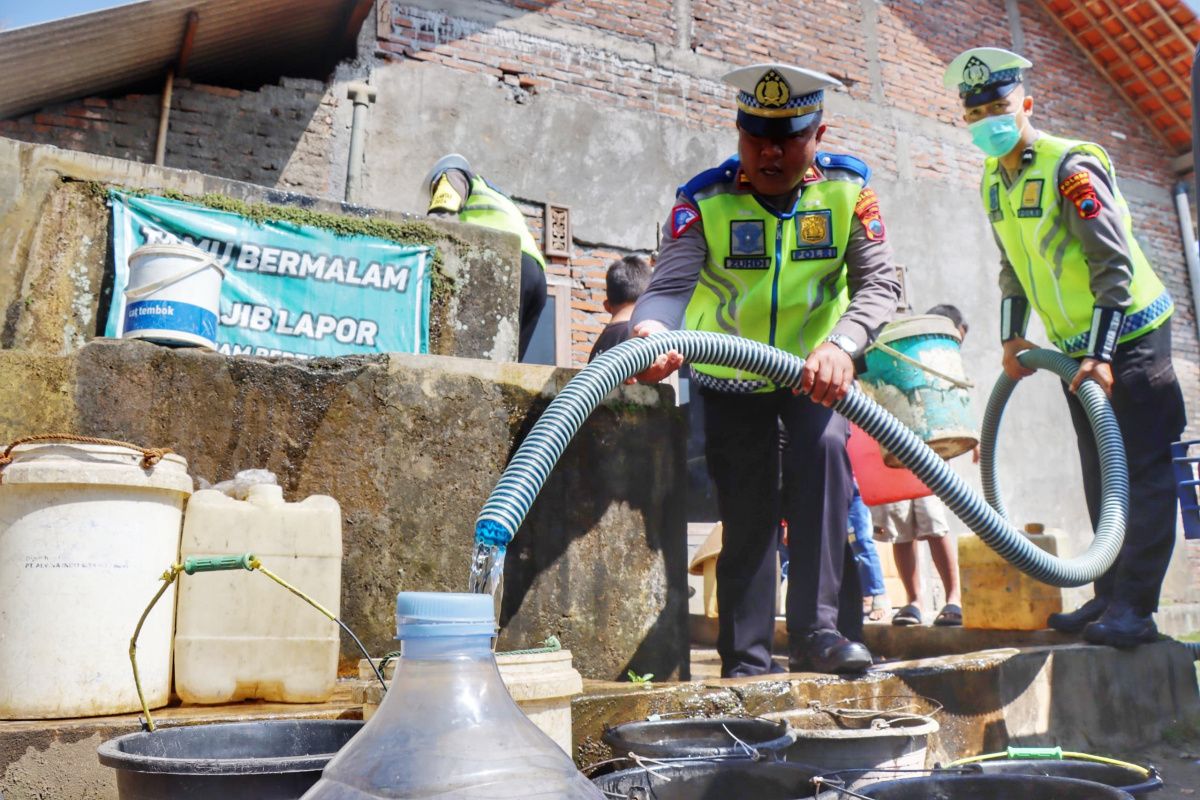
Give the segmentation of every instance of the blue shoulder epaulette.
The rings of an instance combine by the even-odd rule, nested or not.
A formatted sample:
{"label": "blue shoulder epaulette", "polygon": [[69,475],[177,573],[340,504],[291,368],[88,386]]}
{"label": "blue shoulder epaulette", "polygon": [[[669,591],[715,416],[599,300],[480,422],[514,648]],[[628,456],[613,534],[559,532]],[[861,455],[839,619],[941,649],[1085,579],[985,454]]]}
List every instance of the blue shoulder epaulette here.
{"label": "blue shoulder epaulette", "polygon": [[686,183],[678,187],[677,193],[687,198],[689,202],[695,204],[694,194],[710,186],[723,182],[732,181],[737,174],[740,164],[739,157],[734,155],[718,166],[704,171],[694,177]]}
{"label": "blue shoulder epaulette", "polygon": [[852,173],[862,180],[864,185],[870,180],[871,170],[867,164],[857,157],[847,154],[840,154],[821,152],[816,153],[816,163],[823,173],[832,170],[841,170]]}

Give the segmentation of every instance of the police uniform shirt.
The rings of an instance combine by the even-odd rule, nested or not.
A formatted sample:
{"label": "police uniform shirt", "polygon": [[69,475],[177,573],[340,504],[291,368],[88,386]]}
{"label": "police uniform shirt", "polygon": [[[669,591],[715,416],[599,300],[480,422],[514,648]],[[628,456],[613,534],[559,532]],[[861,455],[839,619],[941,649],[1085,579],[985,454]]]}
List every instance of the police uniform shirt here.
{"label": "police uniform shirt", "polygon": [[[886,236],[869,238],[858,216],[853,215],[844,259],[851,302],[831,332],[851,337],[861,352],[876,331],[894,316],[900,289],[893,265],[892,249]],[[677,238],[671,236],[672,224],[668,218],[651,282],[637,303],[631,321],[632,327],[643,321],[656,320],[673,329],[682,328],[686,309],[708,256],[708,247],[703,228],[703,219],[698,219]],[[778,210],[790,210],[798,198],[797,193],[784,198],[759,198]],[[691,203],[685,196],[678,195],[675,203]]]}
{"label": "police uniform shirt", "polygon": [[[1086,219],[1073,202],[1059,191],[1060,214],[1070,235],[1079,240],[1089,268],[1090,284],[1095,306],[1124,310],[1131,304],[1132,261],[1120,209],[1113,192],[1112,179],[1098,158],[1087,153],[1071,153],[1062,161],[1055,185],[1059,187],[1076,175],[1086,172],[1100,209],[1095,216]],[[999,284],[1003,298],[1026,296],[998,235],[993,227],[993,235],[1000,251],[1001,268],[999,278]],[[1010,188],[1022,178],[1024,166],[1013,177],[998,163],[996,168],[1006,188]]]}

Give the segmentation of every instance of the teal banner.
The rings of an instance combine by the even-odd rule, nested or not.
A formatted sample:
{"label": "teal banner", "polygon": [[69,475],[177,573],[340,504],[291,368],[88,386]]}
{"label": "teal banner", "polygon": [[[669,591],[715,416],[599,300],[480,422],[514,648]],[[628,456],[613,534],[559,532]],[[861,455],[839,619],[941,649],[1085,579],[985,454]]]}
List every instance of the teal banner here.
{"label": "teal banner", "polygon": [[113,213],[114,293],[104,335],[120,338],[126,323],[125,289],[129,279],[129,255],[141,245],[187,243],[211,253],[225,270],[216,333],[218,352],[230,355],[284,356],[302,358],[388,352],[427,353],[432,249],[426,245],[404,244],[364,235],[345,235],[320,227],[275,221],[257,222],[236,214],[169,199],[110,191],[109,200]]}

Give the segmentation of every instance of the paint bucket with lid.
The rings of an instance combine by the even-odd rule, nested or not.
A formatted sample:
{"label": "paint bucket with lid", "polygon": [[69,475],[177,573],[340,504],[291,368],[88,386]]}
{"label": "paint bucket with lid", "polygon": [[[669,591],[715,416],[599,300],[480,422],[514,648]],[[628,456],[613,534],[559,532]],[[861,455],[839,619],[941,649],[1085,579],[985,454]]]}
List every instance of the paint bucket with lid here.
{"label": "paint bucket with lid", "polygon": [[[8,448],[0,478],[0,584],[4,589],[0,628],[0,719],[50,719],[128,713],[142,708],[130,675],[130,637],[165,565],[177,562],[184,503],[193,490],[185,460],[177,455],[116,443],[92,444],[46,435]],[[174,590],[171,585],[163,602],[146,617],[138,648],[141,681],[150,707],[167,705],[170,686]]]}
{"label": "paint bucket with lid", "polygon": [[[860,376],[862,386],[878,403],[913,431],[942,458],[948,459],[969,451],[978,444],[978,433],[971,409],[969,389],[973,387],[966,376],[960,352],[961,335],[951,320],[941,315],[919,315],[898,319],[886,326],[866,353],[867,371]],[[890,467],[902,466],[892,454],[884,450],[884,463]]]}
{"label": "paint bucket with lid", "polygon": [[158,244],[139,247],[129,256],[129,279],[125,293],[122,338],[141,338],[161,344],[177,346],[198,346],[215,350],[221,285],[226,273],[212,254],[188,244]]}

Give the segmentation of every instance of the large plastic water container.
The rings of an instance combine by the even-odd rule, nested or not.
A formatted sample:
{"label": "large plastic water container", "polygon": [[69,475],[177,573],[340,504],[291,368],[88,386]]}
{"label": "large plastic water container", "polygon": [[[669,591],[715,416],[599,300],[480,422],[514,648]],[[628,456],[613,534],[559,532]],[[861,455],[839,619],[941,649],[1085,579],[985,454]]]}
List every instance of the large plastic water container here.
{"label": "large plastic water container", "polygon": [[519,798],[567,800],[603,800],[604,795],[578,772],[569,756],[523,714],[505,688],[490,647],[495,625],[492,596],[485,594],[403,593],[397,597],[397,622],[402,654],[392,682],[378,711],[355,738],[325,768],[322,778],[302,800],[370,800],[374,798],[444,798],[448,800],[504,800]]}
{"label": "large plastic water container", "polygon": [[[183,506],[192,488],[184,458],[169,454],[152,466],[143,467],[143,454],[123,447],[84,444],[40,444],[15,447],[12,462],[0,474],[0,687],[0,719],[61,718],[123,713],[141,709],[129,668],[129,643],[137,621],[160,586],[160,576],[177,558]],[[147,703],[161,708],[169,700],[173,585],[146,620],[138,641],[138,665]]]}
{"label": "large plastic water container", "polygon": [[[337,673],[339,634],[336,624],[275,582],[262,575],[236,570],[204,573],[183,577],[179,595],[175,647],[175,684],[177,694],[187,703],[215,704],[250,699],[284,702],[323,702],[332,695]],[[341,565],[341,514],[339,504],[332,497],[317,495],[296,503],[285,503],[281,487],[271,484],[249,486],[247,500],[238,500],[214,490],[198,490],[189,501],[183,528],[181,558],[252,553],[269,569],[335,614],[339,612]]]}

